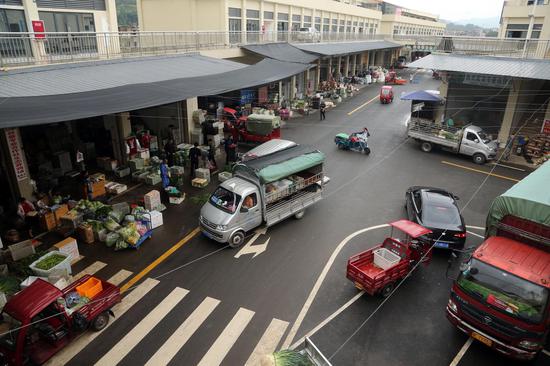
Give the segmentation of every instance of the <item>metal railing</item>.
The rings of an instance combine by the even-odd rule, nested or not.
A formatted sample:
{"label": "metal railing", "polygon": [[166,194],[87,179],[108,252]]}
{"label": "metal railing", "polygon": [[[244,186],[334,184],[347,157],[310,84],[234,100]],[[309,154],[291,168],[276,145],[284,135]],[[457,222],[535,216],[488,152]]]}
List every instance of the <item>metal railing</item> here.
{"label": "metal railing", "polygon": [[83,33],[0,33],[0,67],[13,67],[29,65],[42,65],[90,60],[106,60],[153,55],[164,55],[235,47],[251,44],[261,44],[279,42],[300,43],[323,42],[341,42],[383,40],[392,41],[414,49],[426,49],[435,51],[473,55],[490,55],[514,57],[546,59],[550,58],[550,40],[505,39],[473,37],[397,35],[389,35],[362,33],[323,32],[319,33],[285,32],[123,32],[101,33],[81,32]]}

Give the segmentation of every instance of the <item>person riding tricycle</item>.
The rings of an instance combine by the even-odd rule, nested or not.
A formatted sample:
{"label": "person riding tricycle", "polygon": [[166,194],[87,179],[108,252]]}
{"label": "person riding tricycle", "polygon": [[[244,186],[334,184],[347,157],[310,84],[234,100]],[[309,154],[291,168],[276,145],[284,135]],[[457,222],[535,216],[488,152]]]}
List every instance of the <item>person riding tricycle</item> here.
{"label": "person riding tricycle", "polygon": [[365,127],[362,131],[352,133],[352,134],[341,133],[335,136],[335,143],[339,149],[348,150],[359,152],[369,155],[371,151],[368,145],[368,139],[370,135],[369,129]]}
{"label": "person riding tricycle", "polygon": [[393,102],[394,95],[392,86],[391,86],[386,85],[381,88],[380,93],[380,100],[382,104],[388,104]]}

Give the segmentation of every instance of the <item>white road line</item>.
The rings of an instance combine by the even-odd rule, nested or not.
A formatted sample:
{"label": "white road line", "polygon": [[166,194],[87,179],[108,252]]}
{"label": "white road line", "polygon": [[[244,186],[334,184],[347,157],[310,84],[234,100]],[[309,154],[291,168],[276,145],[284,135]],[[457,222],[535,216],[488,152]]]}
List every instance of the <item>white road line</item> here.
{"label": "white road line", "polygon": [[493,163],[490,165],[494,165],[503,167],[514,170],[525,172],[527,170],[511,166],[498,163]]}
{"label": "white road line", "polygon": [[84,269],[84,270],[73,276],[73,280],[75,281],[81,278],[86,275],[92,275],[96,273],[102,269],[107,266],[107,264],[99,261],[97,261],[92,264]]}
{"label": "white road line", "polygon": [[449,366],[457,366],[461,360],[462,358],[469,348],[473,341],[473,338],[469,337],[467,341],[466,342],[452,361]]}
{"label": "white road line", "polygon": [[138,302],[160,282],[149,278],[127,294],[123,299],[122,302],[114,306],[112,310],[115,316],[103,331],[99,332],[88,331],[70,343],[58,353],[49,361],[44,365],[51,366],[62,365],[66,364],[79,353],[118,319],[134,305]]}
{"label": "white road line", "polygon": [[132,271],[128,271],[124,269],[122,269],[110,278],[108,281],[109,282],[113,284],[118,286],[119,285],[123,282],[134,273],[130,272]]}
{"label": "white road line", "polygon": [[542,351],[545,355],[550,356],[550,351],[546,350],[542,350]]}
{"label": "white road line", "polygon": [[360,298],[364,295],[365,291],[361,291],[331,315],[320,323],[303,337],[294,343],[290,348],[294,349],[303,344],[307,336],[309,338],[329,322],[331,321]]}
{"label": "white road line", "polygon": [[97,366],[106,366],[117,365],[128,353],[132,351],[145,336],[161,322],[164,318],[189,292],[188,290],[176,287],[169,295],[150,312],[130,331],[95,364]]}
{"label": "white road line", "polygon": [[317,280],[290,331],[282,346],[282,349],[287,349],[291,344],[308,312],[310,307],[314,300],[325,278],[338,255],[344,246],[356,236],[369,231],[390,226],[388,224],[384,224],[363,229],[351,234],[342,241],[336,248],[327,262],[323,270]]}
{"label": "white road line", "polygon": [[276,349],[276,348],[283,336],[289,324],[288,322],[277,319],[274,318],[261,338],[248,360],[244,366],[256,366],[260,364],[261,357],[273,353]]}
{"label": "white road line", "polygon": [[219,304],[219,300],[207,297],[202,302],[184,322],[180,326],[155,354],[154,354],[145,365],[148,366],[167,365],[186,343],[195,332]]}
{"label": "white road line", "polygon": [[474,226],[470,225],[466,225],[466,228],[480,230],[485,231],[485,227]]}
{"label": "white road line", "polygon": [[485,237],[476,233],[469,231],[466,232],[468,233],[479,238],[484,239]]}
{"label": "white road line", "polygon": [[252,311],[242,308],[241,307],[217,339],[199,363],[198,366],[215,366],[220,365],[223,360],[247,325],[251,320],[255,313]]}

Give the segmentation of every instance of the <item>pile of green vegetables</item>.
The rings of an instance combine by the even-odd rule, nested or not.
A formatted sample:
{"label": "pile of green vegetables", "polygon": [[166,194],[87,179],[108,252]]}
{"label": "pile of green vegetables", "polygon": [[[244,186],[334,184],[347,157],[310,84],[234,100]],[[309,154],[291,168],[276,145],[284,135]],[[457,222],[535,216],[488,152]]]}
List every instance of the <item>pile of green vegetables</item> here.
{"label": "pile of green vegetables", "polygon": [[51,269],[58,265],[60,263],[64,261],[67,257],[61,254],[56,253],[49,256],[41,260],[35,264],[35,267],[41,270],[45,270],[46,271]]}

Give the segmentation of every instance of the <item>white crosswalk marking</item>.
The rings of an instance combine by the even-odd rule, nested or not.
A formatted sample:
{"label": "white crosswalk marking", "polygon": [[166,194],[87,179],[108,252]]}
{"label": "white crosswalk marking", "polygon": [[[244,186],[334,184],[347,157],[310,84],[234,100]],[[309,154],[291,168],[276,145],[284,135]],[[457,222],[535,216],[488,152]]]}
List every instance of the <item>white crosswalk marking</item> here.
{"label": "white crosswalk marking", "polygon": [[119,285],[123,282],[134,273],[131,273],[133,272],[129,271],[122,269],[110,278],[108,281],[109,282],[113,284],[118,286]]}
{"label": "white crosswalk marking", "polygon": [[112,348],[94,365],[99,366],[108,366],[118,364],[151,330],[189,293],[189,291],[181,288],[176,288],[146,316]]}
{"label": "white crosswalk marking", "polygon": [[248,366],[254,366],[259,365],[261,357],[272,353],[276,350],[276,348],[284,334],[289,324],[288,322],[277,319],[274,318],[271,322],[267,329],[264,333],[245,365]]}
{"label": "white crosswalk marking", "polygon": [[149,360],[145,366],[154,366],[167,365],[206,319],[218,305],[221,301],[208,297],[207,297],[180,326],[164,344]]}
{"label": "white crosswalk marking", "polygon": [[108,264],[98,261],[97,261],[92,264],[84,269],[84,270],[73,276],[73,280],[75,281],[81,278],[85,275],[90,274],[88,275],[92,275],[96,273],[105,267]]}
{"label": "white crosswalk marking", "polygon": [[45,365],[51,366],[58,365],[63,365],[67,363],[87,346],[107,328],[110,326],[135,304],[138,302],[160,282],[149,278],[142,283],[130,292],[119,304],[115,305],[112,309],[116,317],[111,319],[110,323],[107,326],[102,332],[97,332],[89,331],[83,334],[65,347],[49,361]]}
{"label": "white crosswalk marking", "polygon": [[247,325],[251,320],[255,313],[252,311],[242,308],[241,307],[217,339],[199,363],[198,366],[211,366],[220,365],[223,360]]}

